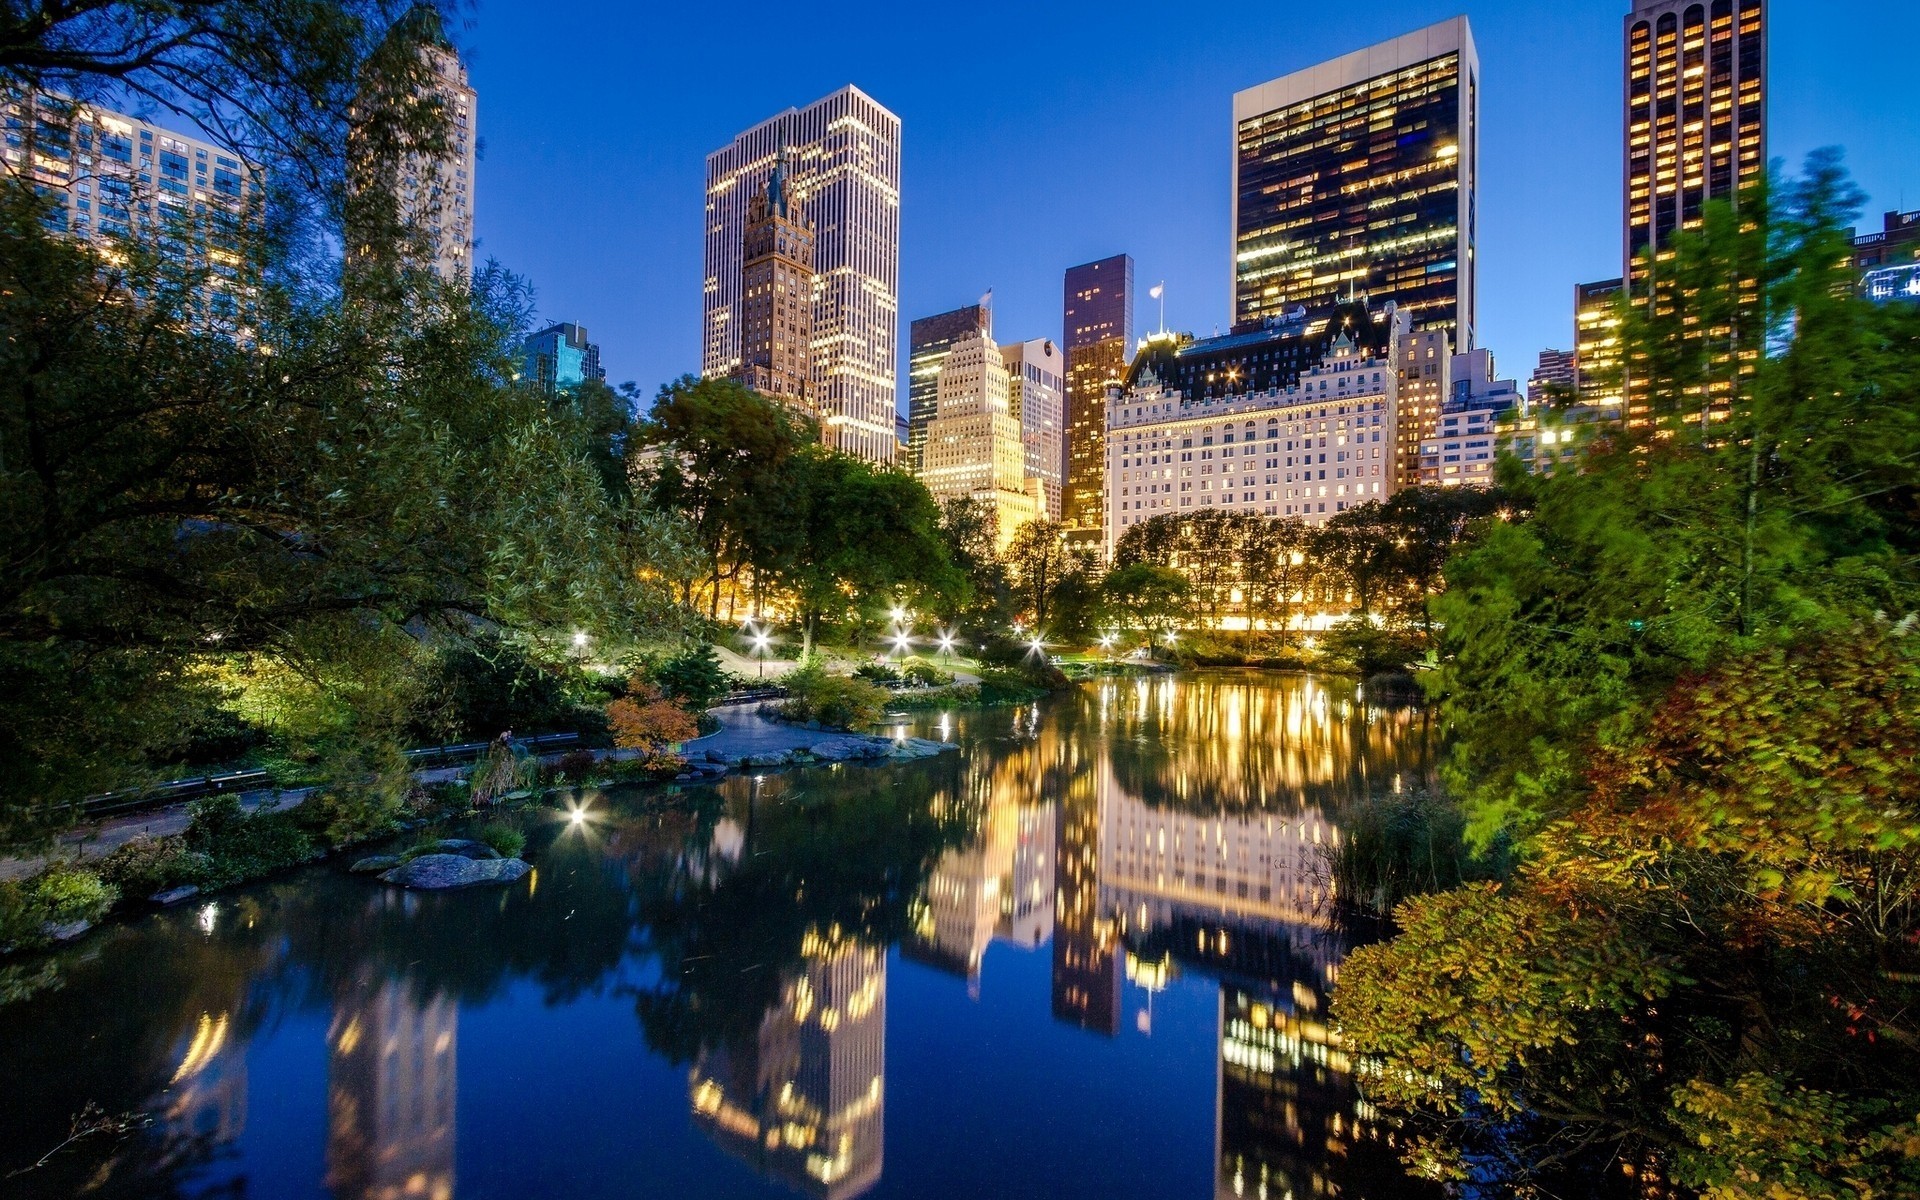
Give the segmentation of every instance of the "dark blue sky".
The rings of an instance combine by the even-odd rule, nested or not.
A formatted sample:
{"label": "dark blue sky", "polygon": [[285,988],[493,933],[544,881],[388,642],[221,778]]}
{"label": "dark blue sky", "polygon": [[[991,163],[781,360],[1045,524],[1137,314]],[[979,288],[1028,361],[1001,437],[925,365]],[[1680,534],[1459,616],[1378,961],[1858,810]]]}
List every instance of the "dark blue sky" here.
{"label": "dark blue sky", "polygon": [[[583,323],[602,346],[611,381],[636,380],[647,391],[699,365],[703,157],[767,115],[855,82],[904,121],[902,323],[994,293],[1000,339],[1059,336],[1062,270],[1119,251],[1136,257],[1142,327],[1158,322],[1145,287],[1167,280],[1169,325],[1205,334],[1228,321],[1232,92],[1466,10],[1483,58],[1480,326],[1504,373],[1526,378],[1539,348],[1570,344],[1572,285],[1619,274],[1621,0],[1381,0],[1368,4],[1240,3],[781,3],[681,0],[485,0],[465,34],[485,146],[476,199],[481,250],[534,281],[543,317]],[[1861,228],[1879,229],[1882,209],[1920,208],[1920,117],[1907,50],[1920,43],[1920,5],[1911,0],[1772,0],[1773,155],[1796,165],[1811,148],[1840,144],[1871,202]]]}

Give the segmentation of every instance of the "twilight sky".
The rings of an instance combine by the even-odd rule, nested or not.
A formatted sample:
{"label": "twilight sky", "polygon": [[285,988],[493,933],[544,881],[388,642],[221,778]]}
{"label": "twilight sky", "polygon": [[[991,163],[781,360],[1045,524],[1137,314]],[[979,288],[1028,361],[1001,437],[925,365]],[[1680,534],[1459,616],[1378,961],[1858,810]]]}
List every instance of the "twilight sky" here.
{"label": "twilight sky", "polygon": [[[1139,327],[1159,322],[1145,288],[1166,279],[1168,326],[1206,335],[1229,320],[1231,95],[1238,90],[1461,12],[1471,17],[1483,64],[1480,327],[1504,374],[1525,379],[1540,348],[1570,346],[1572,285],[1619,274],[1622,21],[1629,0],[1377,0],[1369,4],[985,0],[948,4],[647,0],[484,0],[461,40],[478,90],[483,153],[476,196],[480,251],[533,280],[543,318],[580,322],[602,346],[611,382],[637,381],[646,392],[699,366],[703,158],[747,126],[854,82],[903,119],[902,353],[907,321],[994,294],[1001,341],[1059,335],[1065,267],[1123,251],[1136,258]],[[1911,0],[1772,0],[1772,154],[1796,167],[1811,148],[1839,144],[1870,200],[1860,228],[1879,230],[1882,210],[1920,208],[1920,110],[1902,48],[1920,44],[1920,5]]]}

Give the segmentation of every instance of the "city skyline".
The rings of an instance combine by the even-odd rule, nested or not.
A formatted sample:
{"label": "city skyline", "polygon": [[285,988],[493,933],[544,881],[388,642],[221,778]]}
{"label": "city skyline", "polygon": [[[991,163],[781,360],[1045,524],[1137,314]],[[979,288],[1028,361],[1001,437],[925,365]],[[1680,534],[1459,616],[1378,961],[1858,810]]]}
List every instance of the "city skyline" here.
{"label": "city skyline", "polygon": [[[826,35],[799,31],[797,51],[743,73],[725,89],[688,90],[681,64],[620,89],[609,108],[647,137],[644,152],[618,162],[605,143],[548,120],[553,102],[589,96],[592,72],[575,68],[582,47],[505,6],[491,7],[461,40],[486,107],[479,259],[495,256],[536,283],[543,316],[594,327],[607,349],[610,380],[636,380],[645,392],[698,365],[698,314],[687,312],[698,269],[700,156],[755,121],[853,82],[903,119],[902,380],[909,319],[952,309],[994,287],[1002,327],[1037,337],[1055,332],[1057,278],[1069,266],[1122,252],[1134,255],[1143,288],[1166,278],[1168,325],[1203,336],[1231,322],[1223,259],[1230,229],[1229,133],[1233,92],[1464,12],[1473,22],[1483,64],[1480,334],[1507,372],[1525,374],[1539,350],[1570,343],[1572,284],[1619,275],[1621,26],[1631,4],[1611,0],[1553,9],[1489,2],[1406,3],[1371,12],[1307,14],[1262,29],[1227,19],[1189,23],[1160,45],[1153,69],[1106,74],[1068,64],[1052,74],[995,70],[991,94],[968,97],[951,86],[949,66],[911,53],[920,17],[866,23],[835,53]],[[1920,136],[1920,117],[1898,111],[1852,68],[1849,28],[1868,24],[1891,39],[1920,31],[1920,15],[1883,2],[1851,5],[1849,22],[1803,0],[1774,4],[1770,149],[1791,167],[1818,145],[1841,144],[1870,199],[1861,232],[1877,229],[1881,211],[1920,206],[1920,169],[1904,151]],[[1060,169],[1015,181],[991,168],[1011,136],[1047,142]],[[637,36],[644,43],[702,37],[700,15],[669,15]],[[563,199],[577,220],[553,222],[554,179],[577,171],[595,184]],[[1116,51],[1126,44],[1133,11],[1122,5],[1098,40]],[[590,4],[582,16],[618,36],[628,16]],[[1022,13],[1043,29],[1082,27],[1072,12]],[[583,237],[605,239],[604,254],[578,253]],[[1101,158],[1125,164],[1117,173],[1090,169]]]}

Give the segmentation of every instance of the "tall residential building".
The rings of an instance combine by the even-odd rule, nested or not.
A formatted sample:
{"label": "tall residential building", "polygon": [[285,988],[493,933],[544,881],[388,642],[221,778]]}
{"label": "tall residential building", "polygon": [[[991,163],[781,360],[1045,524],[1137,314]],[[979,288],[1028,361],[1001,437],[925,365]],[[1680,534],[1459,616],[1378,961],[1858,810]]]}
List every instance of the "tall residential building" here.
{"label": "tall residential building", "polygon": [[1409,316],[1393,308],[1377,316],[1363,304],[1350,304],[1317,315],[1264,324],[1258,331],[1200,340],[1156,335],[1137,354],[1124,388],[1112,392],[1107,430],[1109,515],[1105,522],[1108,557],[1128,527],[1162,516],[1212,509],[1272,517],[1298,517],[1318,525],[1350,507],[1391,497],[1399,487],[1399,399],[1403,357],[1418,340],[1445,334],[1412,335]]}
{"label": "tall residential building", "polygon": [[1498,379],[1492,352],[1482,348],[1455,357],[1452,367],[1452,391],[1442,411],[1436,432],[1422,442],[1421,485],[1429,487],[1492,486],[1500,419],[1526,406],[1517,381]]}
{"label": "tall residential building", "polygon": [[851,85],[801,109],[789,109],[742,133],[706,159],[703,374],[725,376],[742,368],[745,318],[744,237],[751,198],[763,190],[784,148],[790,165],[789,187],[815,229],[811,394],[828,446],[879,463],[892,463],[898,454],[896,433],[901,152],[900,119]]}
{"label": "tall residential building", "polygon": [[1625,275],[1638,296],[1650,281],[1641,255],[1664,247],[1674,232],[1698,224],[1709,201],[1734,198],[1740,189],[1762,179],[1767,168],[1767,28],[1764,0],[1635,0],[1626,20],[1625,159]]}
{"label": "tall residential building", "polygon": [[1550,402],[1556,395],[1571,398],[1577,390],[1578,382],[1577,356],[1575,351],[1548,349],[1540,352],[1536,367],[1529,381],[1528,396],[1530,403]]}
{"label": "tall residential building", "polygon": [[362,982],[335,1006],[329,1031],[328,1124],[325,1185],[338,1200],[450,1200],[455,1195],[458,1003],[442,991],[421,998],[410,981]]}
{"label": "tall residential building", "polygon": [[0,117],[4,117],[6,142],[0,158],[5,174],[30,182],[51,205],[45,219],[50,231],[105,249],[118,238],[165,246],[175,265],[209,272],[202,294],[204,316],[217,323],[241,319],[250,287],[243,233],[259,212],[264,174],[234,151],[92,104],[55,96],[0,90]]}
{"label": "tall residential building", "polygon": [[549,395],[554,395],[587,382],[604,382],[606,373],[600,362],[600,346],[589,341],[586,328],[570,323],[558,323],[527,338],[524,344],[524,358],[521,378]]}
{"label": "tall residential building", "polygon": [[812,333],[815,284],[814,260],[815,236],[789,186],[789,159],[783,148],[765,187],[750,200],[742,247],[741,340],[740,378],[751,388],[817,418],[812,401]]}
{"label": "tall residential building", "polygon": [[1063,319],[1066,377],[1066,460],[1061,516],[1072,538],[1084,546],[1104,544],[1107,391],[1122,384],[1134,346],[1134,265],[1130,256],[1120,255],[1071,268],[1065,273]]}
{"label": "tall residential building", "polygon": [[1622,278],[1577,285],[1575,291],[1575,352],[1577,371],[1577,395],[1582,404],[1619,409],[1624,399],[1618,299],[1626,284]]}
{"label": "tall residential building", "polygon": [[[356,196],[384,194],[392,199],[390,213],[371,209],[358,216],[350,207],[346,249],[348,261],[413,266],[448,282],[468,283],[472,278],[475,237],[475,171],[477,151],[477,96],[457,51],[444,42],[420,47],[427,76],[408,104],[435,104],[447,123],[443,153],[400,153],[377,137],[364,137],[358,129],[349,137],[349,185]],[[360,104],[382,103],[363,94]],[[383,227],[390,218],[397,228]]]}
{"label": "tall residential building", "polygon": [[1064,453],[1064,359],[1057,344],[1051,339],[1038,339],[1004,346],[1001,354],[1009,376],[1009,408],[1019,425],[1025,453],[1025,473],[1028,479],[1039,479],[1045,500],[1045,517],[1058,521],[1062,513]]}
{"label": "tall residential building", "polygon": [[910,324],[907,435],[909,450],[907,466],[916,473],[919,469],[927,428],[936,415],[939,374],[947,356],[955,342],[979,332],[991,332],[991,312],[986,302],[915,320]]}
{"label": "tall residential building", "polygon": [[1045,504],[1041,480],[1028,478],[1020,423],[1012,416],[1008,373],[1002,353],[986,331],[978,331],[953,344],[939,375],[936,416],[929,425],[918,476],[938,502],[969,498],[990,505],[996,518],[999,548],[1005,548],[1019,528],[1039,516]]}
{"label": "tall residential building", "polygon": [[1318,312],[1353,297],[1397,304],[1418,330],[1444,330],[1457,350],[1475,346],[1479,63],[1469,23],[1464,15],[1240,92],[1234,98],[1236,146],[1233,176],[1233,318],[1235,330],[1251,328],[1300,306]]}

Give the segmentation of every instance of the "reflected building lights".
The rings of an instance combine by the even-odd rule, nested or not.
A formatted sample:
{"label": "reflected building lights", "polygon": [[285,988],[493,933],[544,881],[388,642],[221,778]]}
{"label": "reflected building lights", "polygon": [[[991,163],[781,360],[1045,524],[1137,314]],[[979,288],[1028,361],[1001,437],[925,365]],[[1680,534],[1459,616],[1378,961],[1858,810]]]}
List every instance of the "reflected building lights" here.
{"label": "reflected building lights", "polygon": [[451,1200],[454,1193],[458,1004],[443,992],[422,1000],[405,980],[388,980],[342,999],[336,1006],[328,1035],[330,1055],[326,1184],[335,1200]]}

